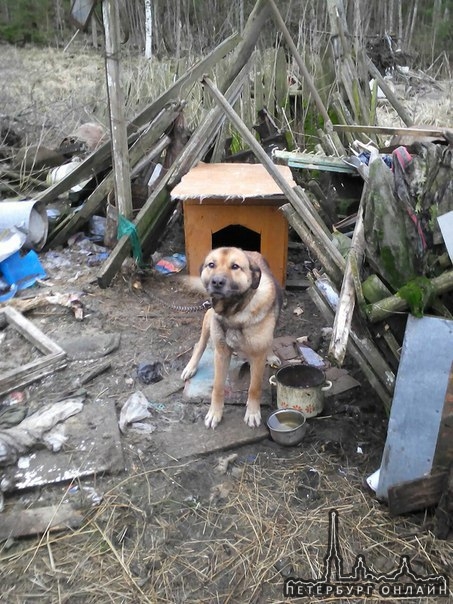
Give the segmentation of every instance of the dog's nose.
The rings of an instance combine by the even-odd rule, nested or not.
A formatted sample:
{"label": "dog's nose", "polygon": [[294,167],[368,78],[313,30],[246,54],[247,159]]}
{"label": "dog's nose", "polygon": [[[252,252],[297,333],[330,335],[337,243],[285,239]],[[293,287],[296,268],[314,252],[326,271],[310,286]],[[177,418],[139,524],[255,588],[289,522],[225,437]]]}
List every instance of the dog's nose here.
{"label": "dog's nose", "polygon": [[213,276],[211,279],[211,285],[214,289],[219,290],[223,288],[226,282],[226,278],[222,276]]}

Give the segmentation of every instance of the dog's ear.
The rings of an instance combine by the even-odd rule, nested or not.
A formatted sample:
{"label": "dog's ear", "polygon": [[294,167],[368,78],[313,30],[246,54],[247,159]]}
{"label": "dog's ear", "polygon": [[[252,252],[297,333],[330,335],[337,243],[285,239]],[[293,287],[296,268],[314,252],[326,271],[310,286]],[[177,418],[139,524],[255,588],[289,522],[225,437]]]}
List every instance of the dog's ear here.
{"label": "dog's ear", "polygon": [[257,289],[259,285],[261,278],[261,270],[258,265],[257,265],[252,262],[250,262],[250,267],[252,279],[252,283],[251,285],[252,289]]}

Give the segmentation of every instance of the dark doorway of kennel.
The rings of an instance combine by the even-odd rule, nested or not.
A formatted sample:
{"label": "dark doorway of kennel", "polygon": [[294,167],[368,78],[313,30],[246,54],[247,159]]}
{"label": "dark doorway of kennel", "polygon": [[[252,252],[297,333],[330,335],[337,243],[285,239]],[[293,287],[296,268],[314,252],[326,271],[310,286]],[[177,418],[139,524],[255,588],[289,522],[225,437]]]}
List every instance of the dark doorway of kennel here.
{"label": "dark doorway of kennel", "polygon": [[225,246],[230,247],[237,247],[249,251],[254,251],[261,252],[261,237],[260,233],[239,224],[233,224],[212,233],[212,249]]}

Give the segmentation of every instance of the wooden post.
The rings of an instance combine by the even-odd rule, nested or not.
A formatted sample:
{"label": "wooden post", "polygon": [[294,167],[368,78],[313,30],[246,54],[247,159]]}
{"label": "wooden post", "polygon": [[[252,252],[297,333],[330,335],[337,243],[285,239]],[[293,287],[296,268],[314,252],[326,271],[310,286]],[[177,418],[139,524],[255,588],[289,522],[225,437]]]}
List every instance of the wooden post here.
{"label": "wooden post", "polygon": [[120,81],[119,57],[120,51],[119,7],[115,0],[103,0],[103,18],[105,34],[105,55],[107,88],[108,92],[111,136],[115,190],[118,212],[130,220],[132,217],[132,202],[126,121],[124,115],[124,101]]}
{"label": "wooden post", "polygon": [[328,357],[340,366],[342,365],[345,357],[348,340],[355,306],[355,287],[353,273],[353,265],[360,266],[363,258],[365,243],[363,215],[365,205],[368,192],[368,187],[366,181],[364,184],[351,245],[346,262],[346,266],[345,270],[334,321],[332,333],[328,351]]}

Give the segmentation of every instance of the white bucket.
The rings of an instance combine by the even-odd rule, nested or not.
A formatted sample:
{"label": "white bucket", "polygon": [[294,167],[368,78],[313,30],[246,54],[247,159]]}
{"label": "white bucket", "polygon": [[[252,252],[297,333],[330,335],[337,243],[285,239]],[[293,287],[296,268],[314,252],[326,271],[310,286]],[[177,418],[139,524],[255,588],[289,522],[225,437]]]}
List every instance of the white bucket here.
{"label": "white bucket", "polygon": [[20,231],[26,234],[26,239],[24,243],[24,248],[33,249],[39,251],[44,245],[47,239],[48,227],[48,219],[45,206],[38,201],[32,200],[23,200],[19,201],[0,201],[0,229],[15,227]]}

